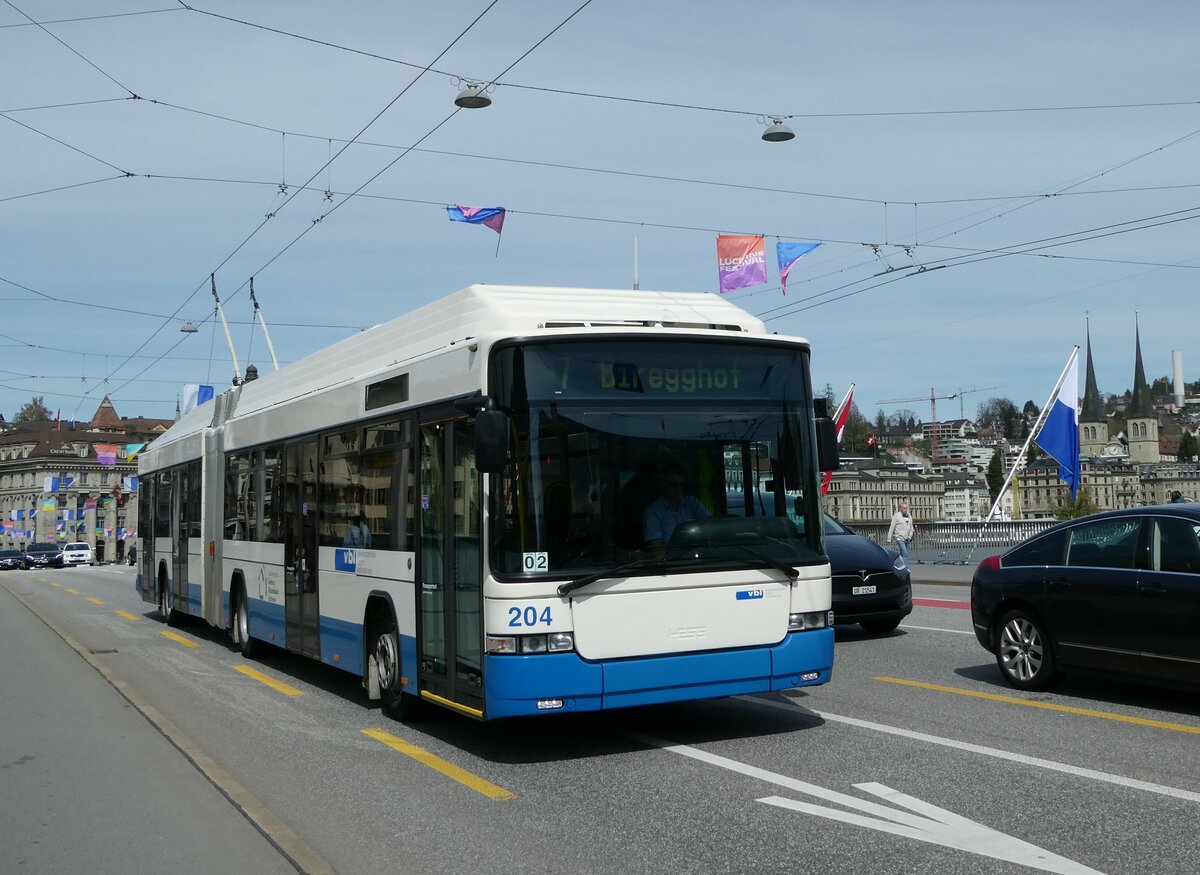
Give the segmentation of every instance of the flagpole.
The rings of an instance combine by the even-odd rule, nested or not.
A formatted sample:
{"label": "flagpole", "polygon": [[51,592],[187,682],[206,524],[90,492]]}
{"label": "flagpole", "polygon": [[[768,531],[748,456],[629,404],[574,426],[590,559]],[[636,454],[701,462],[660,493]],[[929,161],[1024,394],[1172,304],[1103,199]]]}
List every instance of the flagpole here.
{"label": "flagpole", "polygon": [[1075,345],[1053,388],[1034,423],[998,494],[986,518],[983,522],[965,562],[969,564],[974,552],[982,538],[984,528],[990,523],[1022,462],[1029,448],[1039,431],[1070,369],[1078,354],[1079,346]]}
{"label": "flagpole", "polygon": [[633,290],[640,290],[639,269],[639,239],[636,234],[633,239]]}

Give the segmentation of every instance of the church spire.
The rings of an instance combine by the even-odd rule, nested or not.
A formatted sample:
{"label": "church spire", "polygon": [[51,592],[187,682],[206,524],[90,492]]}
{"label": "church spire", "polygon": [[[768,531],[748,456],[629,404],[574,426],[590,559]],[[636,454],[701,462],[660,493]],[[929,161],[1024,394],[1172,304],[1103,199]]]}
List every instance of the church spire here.
{"label": "church spire", "polygon": [[1102,422],[1106,419],[1104,403],[1100,395],[1094,369],[1090,337],[1090,321],[1087,328],[1086,381],[1080,416],[1080,421],[1095,422]]}
{"label": "church spire", "polygon": [[1154,417],[1153,401],[1149,385],[1146,380],[1140,344],[1140,333],[1137,314],[1135,310],[1135,370],[1131,401],[1127,414],[1128,418],[1139,417]]}

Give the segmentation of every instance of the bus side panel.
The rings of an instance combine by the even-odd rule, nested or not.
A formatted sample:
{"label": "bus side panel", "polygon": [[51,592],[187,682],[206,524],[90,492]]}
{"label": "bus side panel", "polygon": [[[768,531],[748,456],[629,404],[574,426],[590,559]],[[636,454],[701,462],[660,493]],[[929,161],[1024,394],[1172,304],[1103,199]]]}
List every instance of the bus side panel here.
{"label": "bus side panel", "polygon": [[403,671],[409,682],[405,689],[416,692],[416,602],[413,578],[414,554],[410,552],[397,552],[356,548],[320,547],[320,645],[322,661],[359,675],[363,673],[364,634],[363,621],[368,596],[373,592],[382,592],[389,596],[396,613],[397,630],[400,638]]}
{"label": "bus side panel", "polygon": [[186,613],[195,616],[205,616],[203,607],[202,585],[201,581],[203,572],[202,544],[200,538],[192,538],[187,540],[187,598]]}
{"label": "bus side panel", "polygon": [[226,617],[231,617],[230,594],[234,577],[240,575],[244,582],[247,601],[250,636],[282,647],[286,645],[284,602],[283,544],[225,540],[222,544],[222,560],[219,566],[223,584],[223,612]]}

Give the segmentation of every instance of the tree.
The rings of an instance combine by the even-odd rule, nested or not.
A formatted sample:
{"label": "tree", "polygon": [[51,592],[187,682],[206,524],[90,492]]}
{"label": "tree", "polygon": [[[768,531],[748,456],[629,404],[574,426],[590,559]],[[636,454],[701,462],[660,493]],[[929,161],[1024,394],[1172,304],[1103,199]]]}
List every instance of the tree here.
{"label": "tree", "polygon": [[1021,436],[1021,430],[1024,420],[1020,411],[1012,401],[1006,398],[993,397],[979,405],[977,420],[980,428],[989,428],[1010,440],[1018,440]]}
{"label": "tree", "polygon": [[1068,498],[1054,509],[1053,514],[1056,519],[1062,520],[1073,519],[1097,512],[1098,508],[1091,495],[1090,489],[1080,488],[1074,501]]}
{"label": "tree", "polygon": [[1182,462],[1190,462],[1200,451],[1200,442],[1189,432],[1185,431],[1181,438],[1177,457],[1177,461]]}
{"label": "tree", "polygon": [[843,449],[858,452],[863,452],[867,451],[866,441],[871,431],[871,424],[863,415],[856,404],[852,402],[843,434],[842,443]]}
{"label": "tree", "polygon": [[29,402],[22,406],[14,418],[13,422],[22,422],[47,421],[51,419],[51,411],[45,406],[43,396],[35,396]]}
{"label": "tree", "polygon": [[998,451],[994,453],[988,465],[986,473],[986,479],[988,486],[991,499],[994,504],[998,496],[1005,480],[1003,469],[1001,455]]}

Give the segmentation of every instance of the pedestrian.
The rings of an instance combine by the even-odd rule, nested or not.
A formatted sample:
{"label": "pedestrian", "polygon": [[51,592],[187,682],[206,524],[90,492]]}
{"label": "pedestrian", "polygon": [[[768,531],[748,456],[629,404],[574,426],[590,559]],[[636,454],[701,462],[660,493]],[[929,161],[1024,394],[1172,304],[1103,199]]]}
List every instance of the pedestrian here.
{"label": "pedestrian", "polygon": [[1186,499],[1182,495],[1181,491],[1177,490],[1173,490],[1171,494],[1171,503],[1186,503]]}
{"label": "pedestrian", "polygon": [[887,537],[888,542],[895,541],[901,556],[907,564],[909,548],[915,532],[914,522],[909,512],[909,506],[907,502],[902,500],[892,518]]}
{"label": "pedestrian", "polygon": [[136,564],[136,560],[137,550],[136,545],[130,545],[127,555],[128,557],[128,562],[130,566],[134,566]]}

